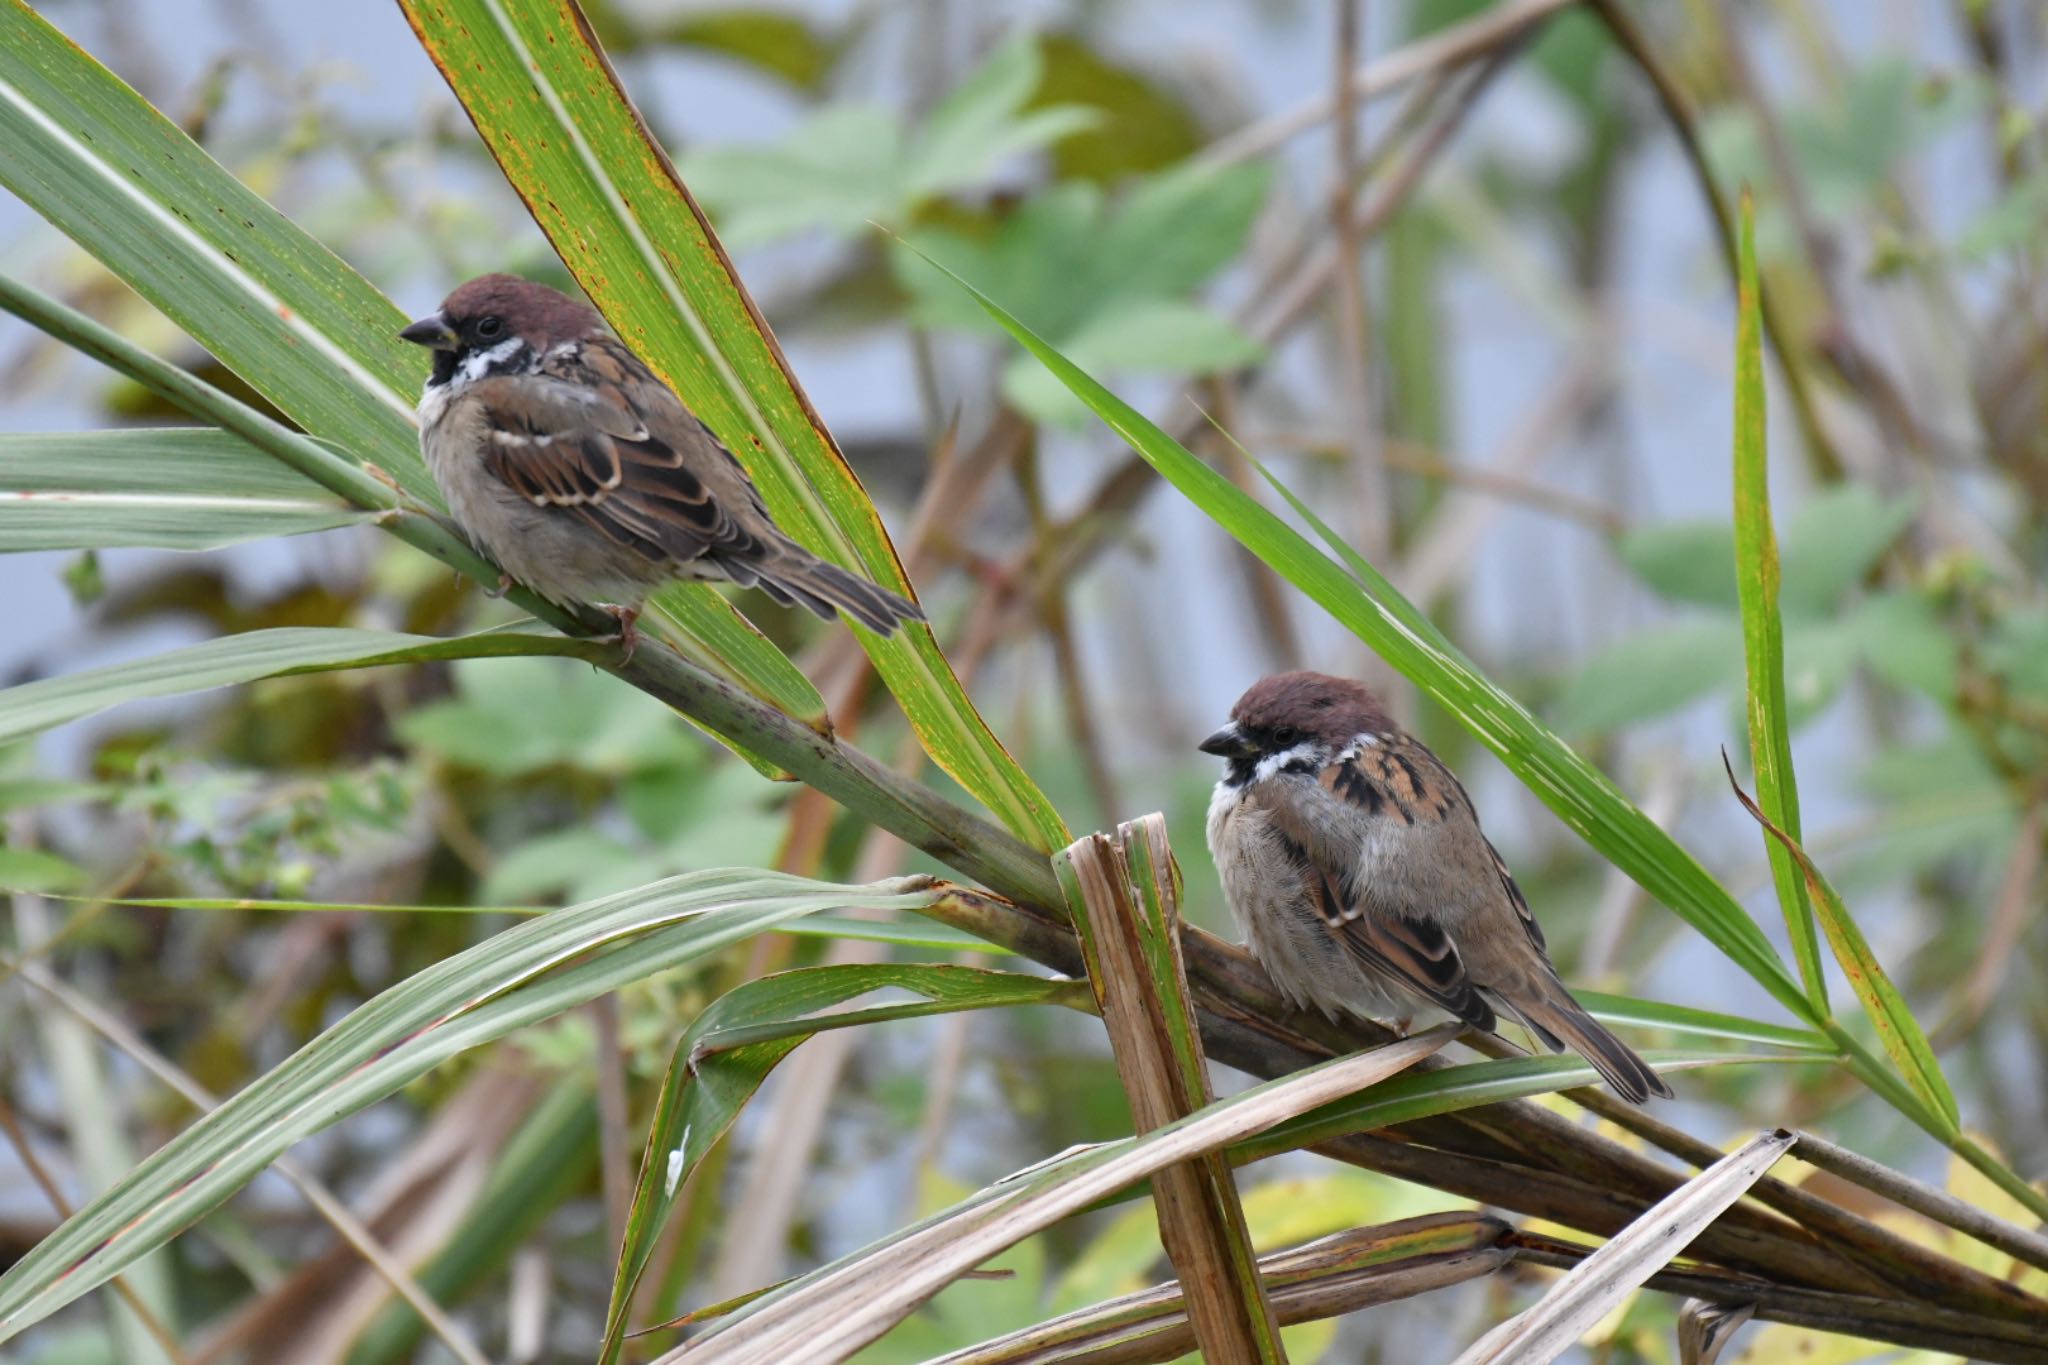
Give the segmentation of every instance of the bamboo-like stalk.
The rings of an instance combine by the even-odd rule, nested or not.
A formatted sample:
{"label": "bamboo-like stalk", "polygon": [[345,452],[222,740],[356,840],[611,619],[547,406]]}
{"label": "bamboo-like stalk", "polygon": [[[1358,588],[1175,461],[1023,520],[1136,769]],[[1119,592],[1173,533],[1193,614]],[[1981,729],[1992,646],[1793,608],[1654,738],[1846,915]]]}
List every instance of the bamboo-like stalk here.
{"label": "bamboo-like stalk", "polygon": [[1794,1155],[1810,1164],[1877,1193],[1917,1213],[1963,1233],[2028,1265],[2048,1270],[2048,1236],[2011,1224],[1959,1199],[1945,1191],[1916,1180],[1811,1133],[1800,1132]]}
{"label": "bamboo-like stalk", "polygon": [[[1151,1132],[1195,1112],[1213,1099],[1181,958],[1178,870],[1174,867],[1163,814],[1121,824],[1114,835],[1090,834],[1055,856],[1054,862],[1080,937],[1089,977],[1138,1132]],[[1283,1365],[1286,1359],[1227,1158],[1218,1151],[1164,1170],[1153,1177],[1152,1191],[1162,1242],[1187,1294],[1188,1316],[1205,1359],[1219,1365]]]}

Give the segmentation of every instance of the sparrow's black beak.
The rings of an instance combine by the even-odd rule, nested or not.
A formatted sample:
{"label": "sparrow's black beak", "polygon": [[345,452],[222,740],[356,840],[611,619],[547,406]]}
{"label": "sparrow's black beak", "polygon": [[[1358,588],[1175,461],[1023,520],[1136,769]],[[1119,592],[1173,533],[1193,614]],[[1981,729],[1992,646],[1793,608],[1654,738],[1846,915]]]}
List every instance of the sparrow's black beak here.
{"label": "sparrow's black beak", "polygon": [[1228,724],[1208,737],[1197,747],[1203,752],[1227,759],[1240,756],[1250,751],[1250,746],[1235,724]]}
{"label": "sparrow's black beak", "polygon": [[458,338],[444,317],[437,314],[413,322],[397,334],[407,342],[437,350],[455,350]]}

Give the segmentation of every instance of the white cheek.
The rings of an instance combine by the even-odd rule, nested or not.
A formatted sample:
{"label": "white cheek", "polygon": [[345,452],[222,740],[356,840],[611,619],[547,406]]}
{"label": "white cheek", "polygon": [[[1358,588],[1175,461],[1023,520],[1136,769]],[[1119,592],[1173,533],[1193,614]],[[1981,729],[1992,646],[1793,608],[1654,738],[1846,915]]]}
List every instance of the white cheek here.
{"label": "white cheek", "polygon": [[1317,746],[1310,742],[1304,742],[1286,750],[1263,757],[1254,770],[1254,782],[1264,782],[1295,763],[1310,763],[1314,766],[1318,751]]}
{"label": "white cheek", "polygon": [[507,339],[486,350],[473,353],[465,359],[458,373],[462,381],[473,382],[484,377],[523,346],[521,339],[515,336]]}

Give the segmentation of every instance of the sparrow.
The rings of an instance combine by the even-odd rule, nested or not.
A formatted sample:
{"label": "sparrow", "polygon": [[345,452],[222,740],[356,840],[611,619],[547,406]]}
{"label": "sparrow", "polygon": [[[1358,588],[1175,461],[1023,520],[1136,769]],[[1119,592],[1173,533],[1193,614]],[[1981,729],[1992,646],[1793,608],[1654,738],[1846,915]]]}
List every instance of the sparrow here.
{"label": "sparrow", "polygon": [[1418,1005],[1442,1010],[1471,1026],[1493,1032],[1499,1010],[1518,1018],[1550,1051],[1576,1050],[1623,1097],[1636,1104],[1673,1093],[1653,1069],[1576,1003],[1547,957],[1544,936],[1459,782],[1423,742],[1399,729],[1366,686],[1304,670],[1269,676],[1252,685],[1234,705],[1229,722],[1198,746],[1226,762],[1207,815],[1207,841],[1239,930],[1277,987],[1294,1005],[1367,1017],[1411,1017]]}
{"label": "sparrow", "polygon": [[636,621],[649,594],[672,580],[720,580],[760,589],[780,603],[804,607],[829,620],[837,608],[881,635],[924,615],[915,604],[812,554],[777,527],[745,470],[705,424],[606,326],[596,309],[548,286],[503,273],[472,278],[448,295],[437,313],[409,324],[398,336],[432,351],[432,368],[418,406],[423,456],[461,531],[512,578],[557,603],[593,602],[616,617],[628,658],[637,643]]}

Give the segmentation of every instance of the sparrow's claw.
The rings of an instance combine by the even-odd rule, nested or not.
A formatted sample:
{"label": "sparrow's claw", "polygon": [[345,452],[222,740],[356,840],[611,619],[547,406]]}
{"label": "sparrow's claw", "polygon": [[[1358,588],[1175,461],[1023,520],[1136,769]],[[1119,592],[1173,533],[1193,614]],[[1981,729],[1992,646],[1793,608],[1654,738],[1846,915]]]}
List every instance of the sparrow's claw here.
{"label": "sparrow's claw", "polygon": [[490,598],[495,599],[503,598],[514,585],[515,581],[509,574],[500,572],[495,589],[485,589],[485,595]]}
{"label": "sparrow's claw", "polygon": [[622,648],[621,664],[629,663],[637,649],[640,639],[636,624],[641,611],[639,607],[611,604],[599,604],[602,610],[611,615],[618,621],[620,628],[616,637]]}

